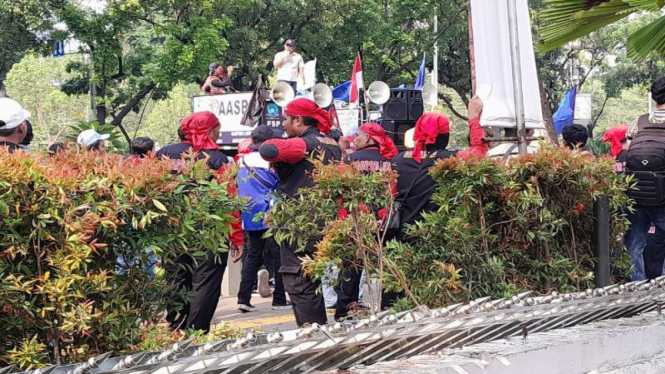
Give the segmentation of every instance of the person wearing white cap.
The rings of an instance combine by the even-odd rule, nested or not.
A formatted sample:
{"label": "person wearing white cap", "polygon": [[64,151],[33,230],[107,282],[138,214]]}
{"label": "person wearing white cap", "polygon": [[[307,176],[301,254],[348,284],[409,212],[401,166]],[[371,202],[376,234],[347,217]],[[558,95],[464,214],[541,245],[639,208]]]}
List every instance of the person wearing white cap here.
{"label": "person wearing white cap", "polygon": [[10,153],[23,148],[18,144],[23,141],[28,131],[26,123],[26,120],[30,118],[30,113],[24,109],[19,103],[11,99],[4,97],[6,98],[0,98],[0,147],[7,147]]}
{"label": "person wearing white cap", "polygon": [[110,138],[110,134],[101,134],[93,129],[88,129],[80,133],[77,138],[77,142],[80,146],[85,148],[89,151],[97,151],[101,153],[106,153],[106,149],[104,143],[104,141]]}

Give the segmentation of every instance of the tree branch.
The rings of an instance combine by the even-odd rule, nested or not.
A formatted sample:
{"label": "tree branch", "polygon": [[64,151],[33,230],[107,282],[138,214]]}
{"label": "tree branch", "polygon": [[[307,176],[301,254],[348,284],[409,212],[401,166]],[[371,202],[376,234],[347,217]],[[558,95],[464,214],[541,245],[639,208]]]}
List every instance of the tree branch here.
{"label": "tree branch", "polygon": [[438,93],[439,98],[443,100],[446,104],[447,106],[455,116],[465,121],[467,121],[468,119],[469,118],[460,113],[455,109],[451,100],[447,96],[442,93]]}

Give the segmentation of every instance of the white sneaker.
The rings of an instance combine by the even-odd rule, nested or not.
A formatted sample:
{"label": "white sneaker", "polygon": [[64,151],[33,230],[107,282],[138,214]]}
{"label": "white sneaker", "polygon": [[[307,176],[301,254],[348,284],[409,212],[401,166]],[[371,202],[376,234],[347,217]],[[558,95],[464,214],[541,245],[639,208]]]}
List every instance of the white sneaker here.
{"label": "white sneaker", "polygon": [[256,311],[256,307],[255,307],[250,304],[238,304],[236,308],[244,313],[247,312],[251,312]]}
{"label": "white sneaker", "polygon": [[258,273],[258,288],[259,294],[262,298],[266,298],[270,296],[271,292],[269,284],[269,274],[267,270],[265,269],[261,269]]}

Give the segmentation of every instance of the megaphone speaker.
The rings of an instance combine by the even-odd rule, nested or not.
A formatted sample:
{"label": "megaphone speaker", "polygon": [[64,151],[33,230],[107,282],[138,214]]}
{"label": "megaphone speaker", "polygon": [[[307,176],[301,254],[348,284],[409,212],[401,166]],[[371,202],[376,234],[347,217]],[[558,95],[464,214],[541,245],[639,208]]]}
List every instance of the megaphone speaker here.
{"label": "megaphone speaker", "polygon": [[292,87],[288,83],[282,82],[278,82],[275,86],[270,93],[270,97],[274,103],[282,107],[284,107],[291,101],[295,98],[295,93]]}
{"label": "megaphone speaker", "polygon": [[373,81],[367,89],[367,95],[370,100],[371,101],[376,104],[381,105],[385,104],[389,100],[391,95],[389,86],[385,83],[381,81]]}
{"label": "megaphone speaker", "polygon": [[319,107],[324,108],[330,106],[333,100],[333,96],[332,91],[330,87],[323,83],[319,83],[314,86],[312,91],[311,98]]}

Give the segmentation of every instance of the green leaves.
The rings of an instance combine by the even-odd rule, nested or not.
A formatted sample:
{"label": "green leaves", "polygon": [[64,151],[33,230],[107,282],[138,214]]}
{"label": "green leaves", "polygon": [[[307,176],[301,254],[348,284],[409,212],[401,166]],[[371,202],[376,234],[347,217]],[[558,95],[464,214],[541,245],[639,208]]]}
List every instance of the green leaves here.
{"label": "green leaves", "polygon": [[[603,27],[622,19],[633,13],[640,11],[659,12],[664,6],[663,0],[606,0],[590,3],[585,0],[548,0],[548,8],[540,12],[540,16],[545,23],[539,30],[541,38],[540,45],[541,51],[548,51],[564,45],[569,42],[598,30]],[[627,43],[629,56],[635,60],[643,60],[653,52],[659,54],[665,54],[665,43],[662,38],[665,34],[665,21],[661,18],[628,37]]]}
{"label": "green leaves", "polygon": [[162,269],[154,269],[158,259],[170,264],[183,253],[198,257],[211,253],[226,255],[231,212],[239,211],[242,202],[227,193],[227,182],[211,180],[217,176],[208,169],[204,160],[194,163],[180,175],[171,174],[172,162],[147,158],[137,164],[116,155],[99,155],[71,149],[52,158],[38,152],[8,154],[0,149],[0,205],[7,208],[0,211],[0,316],[0,336],[4,337],[0,350],[0,366],[13,364],[25,369],[55,362],[55,358],[46,347],[57,343],[62,349],[60,360],[64,363],[81,361],[102,351],[125,352],[147,337],[143,335],[146,324],[159,320],[172,300],[191,296],[170,286]]}

